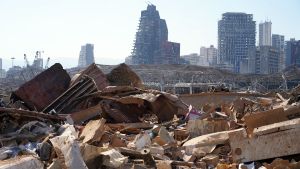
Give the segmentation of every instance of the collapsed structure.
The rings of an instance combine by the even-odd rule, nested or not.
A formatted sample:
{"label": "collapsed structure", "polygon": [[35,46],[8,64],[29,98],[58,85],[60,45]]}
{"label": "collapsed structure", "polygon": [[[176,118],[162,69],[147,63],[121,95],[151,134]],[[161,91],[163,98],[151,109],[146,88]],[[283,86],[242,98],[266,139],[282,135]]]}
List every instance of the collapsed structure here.
{"label": "collapsed structure", "polygon": [[297,141],[300,135],[300,86],[287,92],[263,94],[259,93],[252,94],[217,91],[180,97],[169,93],[146,89],[138,75],[125,64],[121,64],[106,74],[96,65],[92,65],[70,77],[60,64],[56,64],[21,86],[10,94],[9,101],[2,100],[0,106],[0,169],[17,168],[28,169],[45,168],[50,169],[71,168],[88,169],[109,168],[156,168],[160,169],[183,168],[211,168],[224,169],[253,168],[268,169],[279,168],[296,169],[300,168],[300,145]]}
{"label": "collapsed structure", "polygon": [[142,11],[140,21],[136,35],[133,48],[132,55],[127,58],[128,64],[179,64],[180,52],[180,44],[178,43],[168,41],[168,30],[167,25],[165,20],[160,18],[159,12],[156,10],[156,6],[151,4],[147,6],[147,10]]}

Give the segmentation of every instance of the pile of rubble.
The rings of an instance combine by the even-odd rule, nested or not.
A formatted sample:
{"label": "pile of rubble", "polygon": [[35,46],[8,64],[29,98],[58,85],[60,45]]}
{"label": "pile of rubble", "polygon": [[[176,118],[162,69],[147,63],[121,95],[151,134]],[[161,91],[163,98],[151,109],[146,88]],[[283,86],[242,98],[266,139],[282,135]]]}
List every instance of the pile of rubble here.
{"label": "pile of rubble", "polygon": [[251,99],[241,97],[229,104],[220,104],[208,103],[198,110],[191,105],[187,105],[175,95],[154,90],[144,89],[140,78],[126,65],[122,64],[106,75],[96,65],[92,65],[71,78],[59,63],[54,65],[20,87],[10,95],[10,102],[0,102],[0,169],[16,168],[27,169],[41,168],[54,169],[78,169],[119,168],[156,168],[161,169],[184,168],[250,169],[254,168],[267,169],[300,169],[300,145],[298,141],[300,134],[300,86],[294,89],[289,93],[277,93],[271,96]]}

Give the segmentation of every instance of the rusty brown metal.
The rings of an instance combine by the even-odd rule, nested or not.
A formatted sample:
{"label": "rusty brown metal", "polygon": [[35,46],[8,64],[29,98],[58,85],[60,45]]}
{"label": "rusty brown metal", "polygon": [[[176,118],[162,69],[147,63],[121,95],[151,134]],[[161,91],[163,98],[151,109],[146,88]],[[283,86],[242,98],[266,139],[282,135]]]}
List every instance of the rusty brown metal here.
{"label": "rusty brown metal", "polygon": [[54,109],[56,113],[61,114],[69,114],[69,113],[81,110],[81,108],[80,109],[76,109],[77,107],[81,107],[80,102],[82,101],[78,98],[80,98],[88,95],[98,90],[96,85],[93,79],[86,75],[80,78],[82,79],[80,80],[66,91],[42,111],[48,113]]}
{"label": "rusty brown metal", "polygon": [[108,74],[107,73],[107,78],[111,86],[130,86],[139,87],[143,87],[142,81],[138,75],[128,66],[126,64],[122,63],[115,68]]}
{"label": "rusty brown metal", "polygon": [[58,121],[64,121],[65,119],[65,117],[53,115],[45,114],[41,112],[30,111],[26,110],[10,108],[6,108],[0,107],[0,114],[6,114],[11,115],[15,117],[22,117],[29,118],[34,120],[49,119],[47,120]]}
{"label": "rusty brown metal", "polygon": [[94,79],[94,80],[96,84],[98,89],[101,90],[108,86],[109,84],[104,73],[102,72],[96,64],[91,64],[91,65],[82,71],[78,74],[77,74],[72,78],[71,82],[71,86],[75,84],[79,81],[82,76],[86,75]]}
{"label": "rusty brown metal", "polygon": [[102,109],[100,105],[98,103],[98,105],[91,107],[88,108],[77,112],[71,113],[71,115],[70,115],[75,125],[76,124],[81,124],[86,121],[102,114]]}
{"label": "rusty brown metal", "polygon": [[31,80],[22,85],[21,87],[12,93],[11,98],[13,101],[19,100],[23,101],[27,107],[31,110],[34,110],[41,111],[48,105],[65,91],[66,91],[70,83],[70,77],[67,72],[63,69],[62,65],[58,63],[56,63],[48,69],[44,71]]}

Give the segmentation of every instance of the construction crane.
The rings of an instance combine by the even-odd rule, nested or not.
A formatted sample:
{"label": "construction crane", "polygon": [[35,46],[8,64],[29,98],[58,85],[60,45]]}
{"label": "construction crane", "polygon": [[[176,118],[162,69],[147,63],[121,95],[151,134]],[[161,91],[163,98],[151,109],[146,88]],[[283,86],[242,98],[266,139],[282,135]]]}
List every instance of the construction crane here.
{"label": "construction crane", "polygon": [[48,57],[45,65],[45,69],[48,69],[49,64],[50,60],[50,57]]}
{"label": "construction crane", "polygon": [[26,54],[24,54],[24,58],[26,67],[29,67],[30,65],[28,60]]}

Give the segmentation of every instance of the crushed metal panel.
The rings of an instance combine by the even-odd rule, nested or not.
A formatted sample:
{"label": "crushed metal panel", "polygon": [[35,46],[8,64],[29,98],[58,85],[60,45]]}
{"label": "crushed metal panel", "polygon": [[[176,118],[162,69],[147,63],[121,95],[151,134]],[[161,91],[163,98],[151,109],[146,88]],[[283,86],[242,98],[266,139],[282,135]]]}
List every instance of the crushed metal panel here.
{"label": "crushed metal panel", "polygon": [[75,125],[76,124],[81,124],[86,121],[102,114],[102,110],[101,105],[98,104],[98,105],[91,107],[88,108],[80,111],[75,112],[70,115]]}
{"label": "crushed metal panel", "polygon": [[8,108],[0,107],[0,115],[5,114],[7,114],[11,116],[16,117],[20,119],[25,118],[29,120],[42,120],[40,119],[47,120],[45,119],[54,121],[59,122],[66,120],[64,117],[53,115],[46,114],[39,112],[24,110],[20,109]]}
{"label": "crushed metal panel", "polygon": [[232,149],[232,154],[234,162],[247,162],[267,159],[291,155],[298,154],[300,153],[300,145],[298,141],[300,137],[300,122],[298,118],[293,120],[287,121],[262,127],[257,129],[257,135],[254,131],[254,137],[248,138],[247,134],[245,129],[240,129],[235,132],[229,133],[230,145]]}
{"label": "crushed metal panel", "polygon": [[96,64],[92,64],[84,70],[80,72],[73,77],[71,81],[71,86],[75,84],[79,81],[82,76],[86,75],[94,79],[95,82],[99,90],[101,90],[108,86],[109,84],[104,73],[102,72]]}
{"label": "crushed metal panel", "polygon": [[39,111],[41,111],[54,100],[65,91],[66,91],[69,86],[70,82],[70,77],[67,72],[63,69],[62,65],[58,63],[56,63],[48,69],[44,71],[31,80],[22,85],[20,88],[12,93],[11,99],[16,100],[21,100],[32,110],[36,109],[35,108]]}
{"label": "crushed metal panel", "polygon": [[79,81],[62,94],[55,100],[42,111],[48,113],[54,109],[56,113],[67,114],[76,111],[76,108],[80,106],[79,103],[82,101],[78,98],[86,96],[97,91],[98,90],[96,85],[93,79],[88,76],[83,76],[80,81]]}

